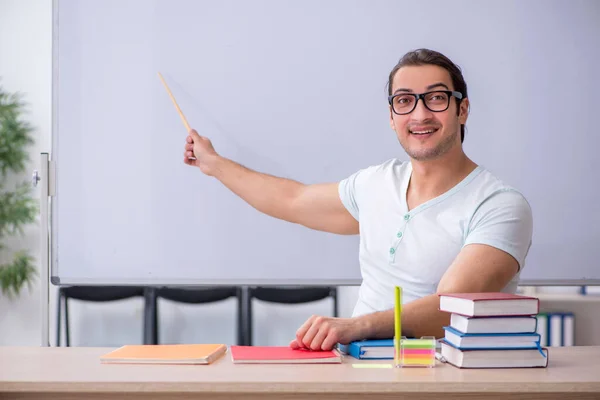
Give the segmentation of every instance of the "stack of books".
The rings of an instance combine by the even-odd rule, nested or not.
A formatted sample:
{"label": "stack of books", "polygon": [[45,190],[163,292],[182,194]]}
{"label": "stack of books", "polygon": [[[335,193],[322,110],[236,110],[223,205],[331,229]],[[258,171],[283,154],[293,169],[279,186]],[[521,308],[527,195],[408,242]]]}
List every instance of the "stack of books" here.
{"label": "stack of books", "polygon": [[444,327],[445,335],[441,342],[441,355],[449,363],[460,368],[507,368],[548,367],[548,349],[540,346],[540,336],[537,332],[537,315],[539,311],[539,298],[503,293],[448,293],[440,295],[440,310],[451,313],[450,326]]}

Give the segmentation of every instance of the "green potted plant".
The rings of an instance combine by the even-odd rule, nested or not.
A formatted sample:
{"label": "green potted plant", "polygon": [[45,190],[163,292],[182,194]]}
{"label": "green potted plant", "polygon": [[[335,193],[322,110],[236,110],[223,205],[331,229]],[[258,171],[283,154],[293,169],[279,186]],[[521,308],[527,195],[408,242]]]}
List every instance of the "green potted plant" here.
{"label": "green potted plant", "polygon": [[34,259],[25,249],[10,249],[5,243],[6,237],[22,234],[24,226],[35,221],[38,208],[37,203],[31,196],[31,185],[22,178],[28,159],[27,147],[33,143],[32,133],[33,129],[24,119],[25,105],[21,100],[21,96],[17,93],[8,93],[0,85],[0,289],[3,294],[11,298],[19,294],[24,285],[30,285],[37,274],[34,264]]}

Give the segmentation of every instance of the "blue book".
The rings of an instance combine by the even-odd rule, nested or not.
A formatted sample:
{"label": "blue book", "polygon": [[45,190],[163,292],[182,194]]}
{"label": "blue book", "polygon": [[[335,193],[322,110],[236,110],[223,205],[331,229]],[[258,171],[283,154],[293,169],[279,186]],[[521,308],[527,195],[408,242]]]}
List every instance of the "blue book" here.
{"label": "blue book", "polygon": [[445,341],[455,347],[463,350],[476,349],[528,349],[540,347],[540,335],[537,333],[487,333],[469,334],[461,332],[449,326],[445,328]]}
{"label": "blue book", "polygon": [[338,344],[338,349],[344,354],[346,354],[358,359],[393,359],[394,355],[394,346],[393,339],[382,339],[378,340],[365,340],[352,342],[347,345]]}

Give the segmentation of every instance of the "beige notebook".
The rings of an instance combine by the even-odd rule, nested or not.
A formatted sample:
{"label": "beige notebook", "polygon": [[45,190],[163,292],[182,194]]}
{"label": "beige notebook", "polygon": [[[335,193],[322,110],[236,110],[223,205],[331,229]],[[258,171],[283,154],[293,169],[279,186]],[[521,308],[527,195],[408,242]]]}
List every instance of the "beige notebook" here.
{"label": "beige notebook", "polygon": [[223,344],[166,344],[164,345],[125,345],[100,357],[101,363],[133,363],[156,364],[210,364],[227,352],[227,346]]}

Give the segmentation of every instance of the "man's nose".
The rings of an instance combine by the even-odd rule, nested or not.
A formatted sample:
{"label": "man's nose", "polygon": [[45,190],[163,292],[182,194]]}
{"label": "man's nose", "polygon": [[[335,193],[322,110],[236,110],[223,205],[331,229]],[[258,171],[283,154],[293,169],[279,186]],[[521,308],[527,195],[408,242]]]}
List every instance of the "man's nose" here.
{"label": "man's nose", "polygon": [[424,99],[422,98],[417,101],[416,106],[412,113],[411,114],[411,119],[416,121],[420,121],[425,120],[432,118],[432,112],[425,106]]}

